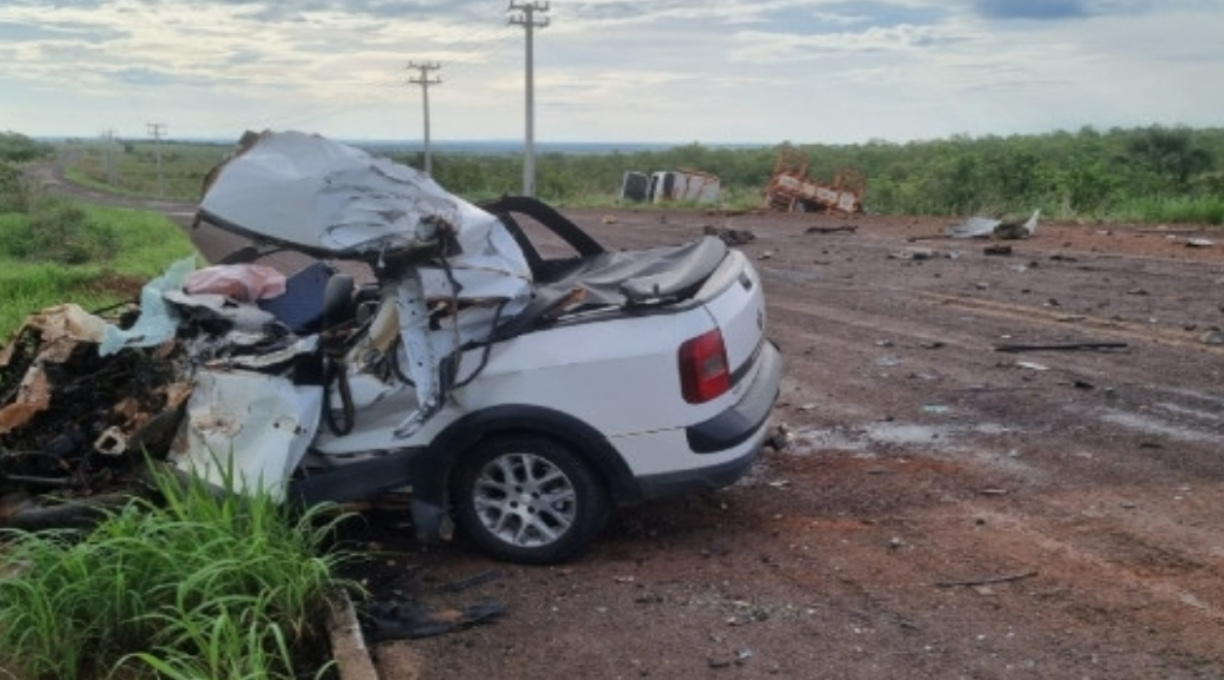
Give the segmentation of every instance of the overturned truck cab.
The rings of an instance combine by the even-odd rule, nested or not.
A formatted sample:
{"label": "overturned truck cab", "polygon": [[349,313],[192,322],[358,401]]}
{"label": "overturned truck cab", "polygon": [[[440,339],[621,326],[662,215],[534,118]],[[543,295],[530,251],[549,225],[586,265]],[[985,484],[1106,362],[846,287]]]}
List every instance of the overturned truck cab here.
{"label": "overturned truck cab", "polygon": [[[244,236],[252,242],[222,263],[195,272],[175,271],[145,289],[138,320],[98,330],[109,352],[158,352],[176,357],[166,383],[179,386],[160,408],[180,415],[163,452],[181,471],[244,491],[262,491],[302,504],[363,499],[393,490],[409,490],[416,533],[423,541],[451,537],[453,521],[479,547],[501,559],[533,563],[562,561],[590,544],[614,505],[733,483],[757,455],[780,384],[782,359],[765,336],[765,311],[760,279],[746,257],[713,238],[638,251],[609,252],[562,215],[534,199],[506,198],[479,207],[453,196],[418,171],[319,137],[293,132],[255,135],[209,178],[196,222]],[[574,251],[562,257],[544,257],[520,221],[538,222]],[[297,271],[279,280],[266,267],[291,260]]]}

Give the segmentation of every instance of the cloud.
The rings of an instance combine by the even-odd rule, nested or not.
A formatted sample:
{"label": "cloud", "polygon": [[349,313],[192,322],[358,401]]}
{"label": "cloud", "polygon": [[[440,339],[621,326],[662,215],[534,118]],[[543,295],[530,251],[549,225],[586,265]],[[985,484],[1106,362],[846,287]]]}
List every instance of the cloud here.
{"label": "cloud", "polygon": [[99,31],[96,26],[84,23],[44,23],[0,21],[0,41],[9,42],[45,42],[49,41],[72,42],[101,42],[122,37],[126,33],[116,28]]}
{"label": "cloud", "polygon": [[[1222,0],[703,0],[557,0],[548,14],[553,23],[536,35],[538,129],[541,139],[727,141],[901,139],[952,134],[1043,130],[1057,124],[1216,123],[1224,92],[1207,86],[1224,68],[1224,43],[1216,36],[1224,16]],[[506,0],[0,0],[0,126],[41,134],[83,134],[98,126],[143,125],[142,111],[154,111],[179,134],[233,136],[235,129],[298,126],[331,135],[412,139],[419,131],[420,92],[405,85],[408,60],[441,60],[444,84],[431,93],[436,136],[449,139],[515,137],[522,133],[523,30],[506,26]]]}
{"label": "cloud", "polygon": [[181,78],[169,72],[143,67],[135,67],[121,69],[110,74],[113,79],[119,82],[142,86],[161,86],[178,82]]}
{"label": "cloud", "polygon": [[1014,20],[1018,19],[1037,20],[1060,20],[1081,18],[1090,15],[1086,0],[973,0],[972,5],[976,12],[984,18],[995,20]]}
{"label": "cloud", "polygon": [[802,31],[812,33],[837,32],[850,28],[879,27],[885,28],[906,25],[929,25],[939,23],[949,15],[946,6],[932,5],[920,6],[868,0],[858,2],[840,0],[829,4],[797,5],[767,9],[762,12],[762,17],[774,26],[794,32]]}
{"label": "cloud", "polygon": [[756,63],[778,63],[806,61],[836,54],[900,54],[945,49],[973,39],[956,28],[945,26],[924,26],[900,25],[888,27],[872,27],[865,30],[820,34],[775,33],[756,31],[741,31],[732,36],[732,61]]}

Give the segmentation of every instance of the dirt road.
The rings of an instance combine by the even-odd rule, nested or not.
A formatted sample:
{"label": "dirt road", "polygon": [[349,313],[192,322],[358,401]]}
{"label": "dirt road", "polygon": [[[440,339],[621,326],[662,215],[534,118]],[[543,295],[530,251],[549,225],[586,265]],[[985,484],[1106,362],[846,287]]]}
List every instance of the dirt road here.
{"label": "dirt road", "polygon": [[[1009,256],[986,256],[979,241],[907,240],[941,232],[942,220],[747,215],[734,218],[622,211],[573,214],[610,247],[682,242],[708,226],[752,230],[758,238],[745,246],[766,278],[771,334],[788,356],[788,377],[775,418],[793,431],[793,443],[783,452],[767,451],[752,476],[724,492],[622,511],[589,556],[563,568],[522,568],[493,564],[461,546],[424,551],[383,525],[370,536],[391,551],[379,588],[404,588],[430,604],[463,604],[494,596],[509,605],[509,615],[497,624],[453,635],[380,647],[388,677],[411,655],[430,678],[1076,678],[1224,678],[1224,409],[1224,348],[1203,342],[1212,327],[1224,324],[1224,246],[1190,249],[1185,237],[1113,225],[1044,225]],[[1122,350],[1001,353],[996,344],[1126,343]],[[458,595],[443,594],[442,584],[493,568],[502,570],[499,581]],[[857,225],[856,233],[804,234],[809,226]]]}
{"label": "dirt road", "polygon": [[[442,637],[376,646],[385,678],[551,678],[1224,678],[1224,352],[1212,330],[1224,324],[1224,245],[1190,249],[1186,235],[1118,225],[1044,225],[1009,256],[986,256],[980,241],[925,240],[948,224],[940,220],[745,215],[729,219],[699,213],[571,212],[611,248],[681,242],[709,227],[752,230],[758,238],[745,246],[767,282],[771,333],[788,359],[788,376],[775,418],[794,434],[787,450],[766,452],[749,478],[721,492],[621,511],[590,555],[562,568],[524,568],[492,563],[461,544],[424,550],[394,515],[375,518],[365,539],[386,555],[371,586],[384,593],[398,588],[430,605],[463,605],[493,596],[508,605],[509,615],[492,625]],[[1123,350],[1002,353],[996,345],[1125,342]],[[447,582],[497,569],[495,582],[456,594],[444,593]],[[857,232],[804,233],[811,226],[856,225]]]}

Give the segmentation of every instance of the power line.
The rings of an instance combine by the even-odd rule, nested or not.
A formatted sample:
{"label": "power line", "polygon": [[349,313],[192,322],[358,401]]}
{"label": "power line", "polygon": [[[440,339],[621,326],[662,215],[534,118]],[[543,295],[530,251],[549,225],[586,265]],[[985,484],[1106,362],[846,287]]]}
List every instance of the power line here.
{"label": "power line", "polygon": [[156,160],[156,164],[158,188],[158,194],[159,198],[165,198],[165,184],[160,143],[163,135],[166,133],[167,127],[164,123],[149,123],[147,124],[150,135],[154,140]]}
{"label": "power line", "polygon": [[414,69],[418,70],[418,75],[409,79],[409,84],[420,85],[422,92],[424,128],[424,171],[426,175],[432,175],[432,159],[430,127],[429,86],[443,83],[441,78],[432,78],[428,75],[430,71],[435,71],[441,69],[441,64],[437,62],[426,62],[419,64],[411,61],[408,66],[409,70]]}
{"label": "power line", "polygon": [[511,0],[508,11],[517,13],[511,15],[508,24],[524,26],[526,37],[525,82],[526,86],[525,107],[526,129],[524,164],[523,196],[534,196],[535,182],[534,119],[534,29],[547,27],[550,22],[548,17],[536,20],[535,13],[547,13],[550,8],[547,2],[541,3],[537,0],[527,3],[521,3]]}

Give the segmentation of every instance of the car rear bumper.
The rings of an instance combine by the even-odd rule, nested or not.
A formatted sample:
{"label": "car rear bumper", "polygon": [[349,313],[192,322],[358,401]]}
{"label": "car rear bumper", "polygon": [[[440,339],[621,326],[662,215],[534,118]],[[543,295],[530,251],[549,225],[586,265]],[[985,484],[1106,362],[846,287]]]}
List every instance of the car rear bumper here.
{"label": "car rear bumper", "polygon": [[[769,416],[779,393],[784,364],[779,351],[772,343],[765,343],[758,360],[760,365],[749,387],[737,403],[713,418],[685,429],[684,434],[693,459],[697,459],[697,465],[685,469],[642,476],[638,478],[642,498],[654,498],[720,488],[735,482],[747,472],[756,458],[761,444],[767,433]],[[701,460],[708,460],[709,464],[702,464]]]}
{"label": "car rear bumper", "polygon": [[694,453],[703,454],[718,453],[734,448],[747,441],[762,430],[778,397],[783,368],[782,358],[775,345],[767,341],[761,349],[757,362],[759,366],[752,383],[738,402],[727,410],[708,420],[686,428],[686,437],[690,448]]}

